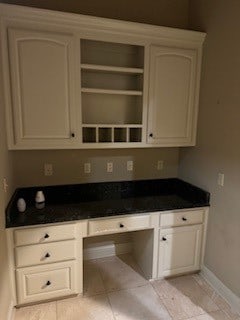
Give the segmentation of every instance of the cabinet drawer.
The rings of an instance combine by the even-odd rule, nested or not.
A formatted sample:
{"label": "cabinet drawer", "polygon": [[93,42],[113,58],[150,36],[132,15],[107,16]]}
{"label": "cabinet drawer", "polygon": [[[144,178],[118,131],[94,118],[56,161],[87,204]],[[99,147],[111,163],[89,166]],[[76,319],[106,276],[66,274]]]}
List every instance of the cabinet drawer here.
{"label": "cabinet drawer", "polygon": [[160,226],[163,227],[179,226],[204,223],[203,222],[204,212],[203,208],[199,210],[179,211],[172,212],[166,213],[162,213],[160,217]]}
{"label": "cabinet drawer", "polygon": [[41,244],[26,246],[17,247],[15,250],[15,261],[16,267],[22,267],[27,266],[44,264],[48,263],[57,262],[75,259],[76,255],[76,240],[70,240],[68,241],[63,241],[51,243]]}
{"label": "cabinet drawer", "polygon": [[93,235],[117,232],[123,232],[141,229],[150,228],[150,216],[148,215],[141,215],[137,216],[133,216],[129,217],[124,216],[116,218],[112,218],[95,220],[89,221],[89,235]]}
{"label": "cabinet drawer", "polygon": [[26,245],[31,244],[44,243],[62,240],[74,239],[75,237],[76,229],[76,225],[74,224],[64,224],[66,225],[48,226],[40,227],[24,229],[19,229],[14,231],[14,235],[15,245],[18,246]]}
{"label": "cabinet drawer", "polygon": [[76,293],[75,283],[76,281],[76,267],[75,262],[69,262],[67,263],[60,263],[46,266],[25,268],[18,269],[16,272],[17,284],[18,300],[18,304],[20,304],[48,299],[67,295]]}

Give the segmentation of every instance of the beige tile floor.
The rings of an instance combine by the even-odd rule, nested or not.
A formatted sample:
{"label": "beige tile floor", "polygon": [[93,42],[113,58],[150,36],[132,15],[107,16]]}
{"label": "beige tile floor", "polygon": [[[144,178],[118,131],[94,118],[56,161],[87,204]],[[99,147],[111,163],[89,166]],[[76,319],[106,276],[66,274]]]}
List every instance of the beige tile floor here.
{"label": "beige tile floor", "polygon": [[233,312],[230,307],[204,280],[200,275],[191,275],[173,278],[168,280],[160,280],[152,282],[145,280],[138,266],[130,255],[122,255],[120,256],[88,261],[84,263],[84,296],[80,296],[43,304],[21,308],[16,310],[15,320],[172,320],[240,320],[240,317]]}

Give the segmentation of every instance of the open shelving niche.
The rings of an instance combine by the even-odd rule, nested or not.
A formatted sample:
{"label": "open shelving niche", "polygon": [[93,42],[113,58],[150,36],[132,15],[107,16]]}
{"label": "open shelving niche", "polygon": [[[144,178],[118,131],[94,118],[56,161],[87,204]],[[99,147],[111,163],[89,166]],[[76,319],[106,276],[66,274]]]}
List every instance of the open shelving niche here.
{"label": "open shelving niche", "polygon": [[144,47],[136,45],[123,44],[81,39],[81,86],[82,108],[82,143],[142,143],[143,113],[143,87],[144,65]]}

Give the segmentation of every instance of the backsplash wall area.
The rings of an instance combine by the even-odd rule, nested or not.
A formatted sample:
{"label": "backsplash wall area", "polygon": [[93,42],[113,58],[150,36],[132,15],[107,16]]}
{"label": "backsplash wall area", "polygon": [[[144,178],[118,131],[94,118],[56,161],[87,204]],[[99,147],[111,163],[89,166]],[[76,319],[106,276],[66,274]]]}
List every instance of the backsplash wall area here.
{"label": "backsplash wall area", "polygon": [[[177,177],[178,173],[178,166],[179,148],[162,148],[160,149],[140,149],[96,150],[82,150],[28,151],[12,151],[12,155],[15,184],[18,187],[42,185],[76,184],[90,182],[115,181],[166,178]],[[44,176],[44,164],[52,164],[53,168],[53,176]],[[91,173],[84,173],[84,163],[91,163]],[[113,173],[107,172],[107,162],[113,162]],[[133,161],[133,171],[127,171],[127,161]],[[157,165],[158,161],[163,161],[163,170],[157,170]]]}

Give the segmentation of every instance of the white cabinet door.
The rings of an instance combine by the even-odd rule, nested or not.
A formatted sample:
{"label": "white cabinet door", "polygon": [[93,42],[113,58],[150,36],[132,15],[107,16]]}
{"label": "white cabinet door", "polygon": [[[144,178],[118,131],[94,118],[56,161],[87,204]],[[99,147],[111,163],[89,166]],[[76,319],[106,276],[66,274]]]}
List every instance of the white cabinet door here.
{"label": "white cabinet door", "polygon": [[165,146],[176,146],[193,145],[195,141],[197,109],[198,91],[197,83],[199,79],[197,70],[199,70],[197,62],[197,50],[190,49],[172,48],[157,46],[152,46],[150,54],[149,106],[148,129],[148,136],[147,141],[151,144],[157,144]]}
{"label": "white cabinet door", "polygon": [[74,68],[75,60],[74,37],[69,34],[40,31],[34,31],[22,29],[8,28],[8,42],[11,82],[12,107],[13,117],[13,123],[12,148],[39,148],[62,147],[73,144],[76,139],[76,116],[75,85]]}
{"label": "white cabinet door", "polygon": [[159,256],[158,273],[158,277],[168,276],[193,271],[200,269],[201,241],[202,243],[202,225],[194,225],[196,226],[180,227],[172,228],[160,230]]}

